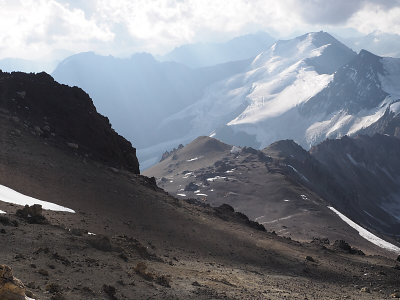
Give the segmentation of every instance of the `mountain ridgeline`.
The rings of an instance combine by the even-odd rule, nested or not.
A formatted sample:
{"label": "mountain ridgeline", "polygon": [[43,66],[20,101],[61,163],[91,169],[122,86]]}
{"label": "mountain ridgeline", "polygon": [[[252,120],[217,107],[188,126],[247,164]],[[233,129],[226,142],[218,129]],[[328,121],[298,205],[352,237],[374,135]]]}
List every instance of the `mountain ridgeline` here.
{"label": "mountain ridgeline", "polygon": [[[195,52],[203,47],[194,45],[177,49],[171,57],[164,60],[176,60],[159,62],[148,54],[136,54],[126,60],[86,53],[74,55],[61,62],[53,74],[56,80],[66,84],[79,86],[89,93],[100,112],[108,116],[114,128],[136,145],[143,170],[155,164],[166,150],[175,148],[180,144],[186,144],[201,135],[210,135],[228,143],[261,149],[277,140],[292,139],[307,149],[329,138],[339,138],[345,135],[384,133],[394,130],[386,130],[387,126],[394,126],[392,121],[399,112],[398,98],[400,94],[397,83],[400,76],[400,59],[380,57],[364,50],[358,54],[326,32],[313,32],[288,40],[277,41],[271,46],[264,42],[265,47],[251,46],[267,39],[263,35],[249,37],[231,41],[237,49],[249,47],[258,53],[248,50],[248,54],[235,57],[242,60],[205,67],[191,68],[184,57],[196,64]],[[226,51],[225,45],[214,45],[211,52]]]}
{"label": "mountain ridgeline", "polygon": [[155,176],[161,186],[170,192],[184,198],[196,198],[212,205],[227,203],[255,220],[279,233],[299,239],[311,240],[315,236],[326,236],[330,239],[351,239],[351,243],[365,248],[363,239],[357,234],[351,235],[342,220],[329,210],[327,206],[332,206],[352,220],[368,229],[390,239],[399,239],[400,189],[400,160],[398,156],[400,149],[400,140],[394,137],[377,134],[373,136],[361,135],[354,138],[344,137],[340,139],[327,140],[307,151],[291,140],[281,140],[270,145],[261,151],[249,147],[240,148],[228,145],[208,137],[199,138],[183,148],[176,151],[174,157],[170,157],[144,172],[149,176]]}
{"label": "mountain ridgeline", "polygon": [[132,147],[131,143],[118,134],[112,129],[108,119],[98,113],[89,96],[82,89],[59,84],[49,75],[45,73],[32,74],[18,73],[20,72],[6,73],[1,72],[0,77],[0,107],[3,113],[16,122],[21,122],[35,134],[39,135],[48,143],[54,143],[60,147],[70,148],[84,156],[104,162],[114,167],[126,169],[135,173],[139,173],[139,165],[136,155],[136,150]]}

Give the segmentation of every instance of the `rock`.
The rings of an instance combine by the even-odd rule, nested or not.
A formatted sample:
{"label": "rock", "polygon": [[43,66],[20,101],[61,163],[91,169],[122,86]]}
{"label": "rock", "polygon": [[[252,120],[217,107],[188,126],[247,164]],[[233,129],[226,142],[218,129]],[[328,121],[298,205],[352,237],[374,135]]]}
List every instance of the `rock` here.
{"label": "rock", "polygon": [[116,288],[115,287],[110,285],[105,285],[104,283],[102,290],[103,288],[103,290],[110,298],[111,299],[118,299],[115,296],[116,292]]}
{"label": "rock", "polygon": [[36,126],[35,125],[34,130],[35,135],[41,136],[43,133],[42,129],[38,126]]}
{"label": "rock", "polygon": [[16,93],[20,98],[24,99],[26,95],[26,91],[17,91]]}
{"label": "rock", "polygon": [[194,286],[201,287],[201,285],[196,281],[195,281],[191,284]]}
{"label": "rock", "polygon": [[314,257],[308,256],[306,256],[305,260],[306,258],[306,260],[311,262],[315,262],[316,261],[312,258]]}
{"label": "rock", "polygon": [[371,292],[370,288],[366,287],[363,287],[363,289],[362,287],[360,291],[366,293],[371,293]]}
{"label": "rock", "polygon": [[49,275],[48,271],[44,269],[40,269],[39,271],[38,269],[38,273],[44,276],[49,276]]}
{"label": "rock", "polygon": [[390,298],[400,298],[400,292],[394,292],[396,293],[392,293],[390,296]]}
{"label": "rock", "polygon": [[22,282],[18,279],[14,277],[12,273],[12,269],[8,266],[4,265],[0,265],[0,299],[5,300],[25,300],[25,294],[26,290]]}
{"label": "rock", "polygon": [[79,147],[79,145],[75,143],[67,143],[67,146],[73,149],[78,149]]}
{"label": "rock", "polygon": [[61,286],[57,285],[59,284],[53,283],[51,283],[47,285],[45,289],[47,289],[45,290],[52,294],[60,293],[62,290]]}
{"label": "rock", "polygon": [[112,245],[110,240],[107,236],[99,235],[94,235],[96,236],[90,235],[88,238],[88,243],[94,248],[98,250],[107,252],[112,250]]}
{"label": "rock", "polygon": [[26,289],[25,294],[26,296],[30,298],[35,299],[36,297],[31,291],[27,290]]}
{"label": "rock", "polygon": [[193,182],[191,182],[185,186],[184,191],[193,191],[193,192],[197,190],[199,190],[199,186]]}
{"label": "rock", "polygon": [[400,262],[400,254],[397,258],[397,261]]}
{"label": "rock", "polygon": [[10,220],[8,217],[0,215],[0,223],[5,226],[11,226],[18,227],[18,222],[14,220]]}
{"label": "rock", "polygon": [[46,224],[48,223],[46,219],[42,214],[42,206],[38,204],[35,204],[31,206],[27,205],[22,209],[18,209],[16,213],[17,216],[22,218],[28,221],[29,223],[34,224]]}
{"label": "rock", "polygon": [[342,240],[337,240],[335,241],[333,246],[336,248],[338,248],[345,251],[351,251],[351,247],[346,241]]}
{"label": "rock", "polygon": [[312,239],[311,243],[322,245],[329,245],[330,243],[329,239],[325,237],[326,238],[314,237],[313,236],[313,241]]}
{"label": "rock", "polygon": [[66,299],[60,291],[59,293],[57,293],[53,295],[52,296],[50,299],[51,300],[66,300]]}
{"label": "rock", "polygon": [[342,250],[351,254],[364,255],[365,255],[363,251],[356,248],[350,246],[346,241],[342,240],[336,240],[333,245],[334,247],[334,248]]}

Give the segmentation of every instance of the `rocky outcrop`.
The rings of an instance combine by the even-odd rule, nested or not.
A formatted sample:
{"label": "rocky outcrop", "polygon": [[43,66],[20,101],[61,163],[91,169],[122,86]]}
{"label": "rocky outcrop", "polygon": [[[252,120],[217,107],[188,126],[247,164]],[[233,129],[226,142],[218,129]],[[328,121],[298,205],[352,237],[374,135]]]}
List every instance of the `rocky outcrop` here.
{"label": "rocky outcrop", "polygon": [[47,224],[48,222],[46,219],[42,214],[42,206],[38,204],[35,204],[31,206],[27,205],[22,209],[18,209],[16,213],[16,215],[26,220],[30,223],[33,224]]}
{"label": "rocky outcrop", "polygon": [[0,299],[5,300],[25,300],[25,288],[22,282],[18,279],[13,276],[12,270],[9,266],[5,265],[0,265]]}
{"label": "rocky outcrop", "polygon": [[47,140],[46,142],[55,144],[69,151],[73,151],[85,157],[91,158],[121,169],[126,169],[135,173],[139,173],[139,165],[136,155],[136,149],[132,147],[131,143],[115,132],[107,118],[99,114],[88,94],[78,87],[71,87],[57,83],[51,76],[45,73],[27,74],[18,72],[6,73],[0,71],[0,109],[7,112],[10,118],[18,123],[23,120],[25,128],[29,129],[31,133]]}
{"label": "rocky outcrop", "polygon": [[173,149],[170,151],[168,151],[168,150],[163,153],[161,158],[160,162],[163,161],[172,155],[174,155],[176,152],[184,147],[182,144],[178,144],[180,145],[178,147]]}

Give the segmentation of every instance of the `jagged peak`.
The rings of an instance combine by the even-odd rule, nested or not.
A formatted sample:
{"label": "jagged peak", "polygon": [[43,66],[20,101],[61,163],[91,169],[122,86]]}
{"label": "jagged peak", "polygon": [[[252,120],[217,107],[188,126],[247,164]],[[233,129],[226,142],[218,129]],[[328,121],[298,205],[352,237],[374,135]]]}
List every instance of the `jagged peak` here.
{"label": "jagged peak", "polygon": [[359,58],[363,58],[363,59],[367,58],[380,59],[381,57],[372,53],[373,52],[370,52],[364,49],[360,50],[360,51],[358,55]]}

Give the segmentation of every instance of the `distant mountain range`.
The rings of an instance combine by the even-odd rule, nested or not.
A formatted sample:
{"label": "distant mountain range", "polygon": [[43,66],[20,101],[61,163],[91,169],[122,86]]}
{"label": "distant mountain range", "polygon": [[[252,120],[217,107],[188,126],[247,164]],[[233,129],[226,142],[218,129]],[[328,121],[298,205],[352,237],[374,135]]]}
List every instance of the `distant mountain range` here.
{"label": "distant mountain range", "polygon": [[192,104],[203,95],[207,86],[244,70],[247,61],[233,62],[206,68],[192,69],[184,65],[173,62],[160,62],[156,60],[149,54],[143,53],[134,55],[128,59],[120,59],[109,56],[101,56],[88,52],[72,56],[61,62],[53,73],[54,78],[59,82],[73,86],[79,86],[89,93],[94,100],[99,111],[109,117],[114,128],[137,145],[138,148],[144,148],[160,143],[170,141],[169,130],[178,131],[171,134],[176,135],[185,128],[162,128],[163,132],[159,129],[162,121],[172,114],[185,108]]}
{"label": "distant mountain range", "polygon": [[247,59],[252,58],[269,48],[276,40],[268,34],[264,32],[259,32],[254,34],[250,34],[238,37],[223,43],[201,43],[184,45],[179,47],[164,55],[156,58],[162,61],[172,61],[184,64],[190,67],[195,68],[210,66],[227,62]]}
{"label": "distant mountain range", "polygon": [[[325,32],[313,32],[290,40],[278,41],[254,58],[221,64],[209,67],[193,69],[177,62],[159,62],[148,54],[137,54],[128,59],[98,56],[92,53],[83,53],[70,57],[61,63],[53,73],[54,78],[60,82],[81,87],[91,95],[100,112],[110,117],[113,127],[137,145],[142,168],[145,169],[158,161],[164,151],[189,142],[200,135],[209,135],[231,144],[262,148],[280,139],[292,139],[307,149],[327,138],[339,138],[345,135],[384,133],[393,135],[398,133],[399,94],[400,59],[382,58],[364,50],[358,54]],[[249,37],[231,42],[247,41]],[[253,35],[251,40],[257,40]]]}

